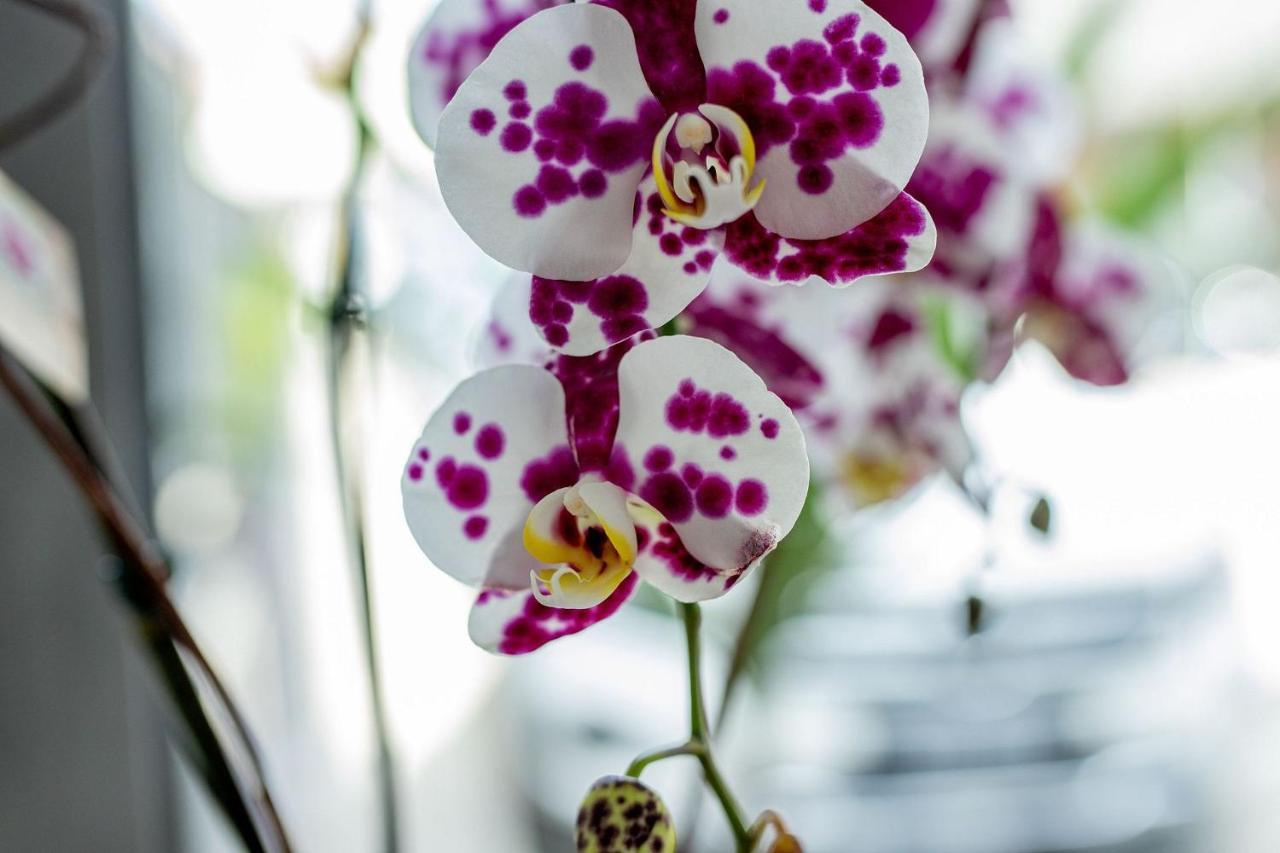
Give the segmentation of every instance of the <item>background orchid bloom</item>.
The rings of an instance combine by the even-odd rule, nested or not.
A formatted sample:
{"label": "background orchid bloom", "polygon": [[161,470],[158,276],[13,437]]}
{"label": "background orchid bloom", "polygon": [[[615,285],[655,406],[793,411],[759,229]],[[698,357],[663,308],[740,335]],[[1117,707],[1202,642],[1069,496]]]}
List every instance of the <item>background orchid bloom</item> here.
{"label": "background orchid bloom", "polygon": [[790,531],[804,503],[810,477],[803,435],[791,411],[733,354],[710,341],[680,336],[619,345],[593,358],[560,358],[550,371],[517,363],[487,370],[462,383],[430,419],[405,468],[402,482],[406,518],[418,544],[439,569],[481,590],[469,623],[476,644],[502,654],[526,653],[613,615],[642,579],[679,601],[693,602],[722,596]]}
{"label": "background orchid bloom", "polygon": [[[729,265],[719,265],[710,286],[681,319],[681,330],[737,345],[768,367],[760,373],[785,389],[803,389],[803,405],[796,413],[806,431],[812,462],[835,507],[865,507],[900,498],[921,482],[941,470],[959,482],[974,455],[960,415],[960,400],[972,376],[967,362],[979,360],[985,347],[985,315],[979,303],[967,294],[909,279],[870,279],[850,293],[840,294],[822,289],[764,288]],[[739,330],[725,336],[723,329]]]}
{"label": "background orchid bloom", "polygon": [[[901,35],[861,2],[788,0],[766,6],[746,0],[638,2],[611,1],[548,8],[513,28],[464,82],[442,115],[435,136],[440,187],[457,221],[484,250],[505,264],[537,276],[529,312],[549,344],[572,355],[586,355],[675,317],[703,288],[720,253],[762,280],[801,283],[814,276],[842,285],[863,276],[919,269],[933,252],[934,230],[926,210],[903,191],[923,148],[929,118],[919,62]],[[430,110],[417,110],[420,131],[430,140]]]}

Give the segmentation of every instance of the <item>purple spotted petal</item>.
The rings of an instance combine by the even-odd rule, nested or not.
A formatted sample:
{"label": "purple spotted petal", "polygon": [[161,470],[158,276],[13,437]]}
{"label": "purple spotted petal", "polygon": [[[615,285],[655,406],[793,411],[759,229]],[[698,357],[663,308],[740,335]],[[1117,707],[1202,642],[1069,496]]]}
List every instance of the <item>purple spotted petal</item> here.
{"label": "purple spotted petal", "polygon": [[624,448],[637,479],[630,490],[669,522],[692,557],[723,575],[737,575],[767,553],[791,528],[803,504],[808,486],[808,465],[803,436],[793,414],[740,359],[714,342],[687,336],[673,336],[640,344],[623,359],[619,372],[620,400],[618,444]]}
{"label": "purple spotted petal", "polygon": [[785,238],[765,228],[755,216],[748,214],[728,227],[725,254],[727,260],[750,275],[771,283],[802,284],[815,275],[833,285],[846,285],[862,277],[915,271],[924,267],[933,255],[937,234],[927,210],[904,192],[888,207],[872,219],[839,236],[823,240],[798,240]]}
{"label": "purple spotted petal", "polygon": [[469,621],[469,632],[473,642],[486,650],[503,655],[521,655],[535,651],[553,640],[579,633],[616,613],[633,594],[638,585],[636,575],[632,574],[602,603],[593,608],[578,610],[567,610],[546,607],[537,601],[529,590],[511,591],[499,589],[487,589],[482,591],[472,609]]}
{"label": "purple spotted petal", "polygon": [[401,479],[406,520],[418,544],[436,566],[464,583],[517,589],[528,587],[528,572],[536,565],[521,546],[521,531],[529,511],[538,500],[558,488],[573,485],[579,476],[565,428],[565,395],[557,379],[539,367],[512,365],[487,370],[460,384],[432,416],[411,451]]}
{"label": "purple spotted petal", "polygon": [[698,0],[592,0],[597,3],[617,10],[626,17],[636,35],[640,62],[652,91],[668,112],[692,110],[705,101],[705,72],[695,36],[694,23]]}
{"label": "purple spotted petal", "polygon": [[631,28],[619,13],[596,5],[572,4],[542,11],[513,29],[464,83],[441,117],[437,150],[437,171],[444,200],[463,229],[491,256],[513,268],[552,278],[584,281],[613,273],[630,257],[635,194],[648,165],[652,139],[666,116],[649,91],[638,62]]}
{"label": "purple spotted petal", "polygon": [[570,355],[590,355],[647,329],[658,328],[675,317],[705,288],[725,240],[722,229],[704,230],[686,227],[665,215],[651,175],[642,183],[637,197],[631,255],[623,266],[608,276],[585,282],[534,278],[529,315],[548,343]]}
{"label": "purple spotted petal", "polygon": [[[442,112],[467,77],[490,53],[499,41],[516,26],[535,13],[568,0],[442,0],[417,34],[410,52],[408,68],[411,113],[417,130],[428,145],[434,145],[437,126]],[[513,103],[507,111],[518,113],[524,109]]]}
{"label": "purple spotted petal", "polygon": [[928,106],[920,63],[903,36],[859,0],[772,0],[765,12],[758,0],[703,0],[698,8],[697,37],[707,69],[707,99],[735,110],[751,128],[760,159],[755,173],[768,182],[755,213],[761,223],[770,230],[792,238],[814,240],[838,236],[871,219],[895,201],[909,179],[923,150],[928,124]]}

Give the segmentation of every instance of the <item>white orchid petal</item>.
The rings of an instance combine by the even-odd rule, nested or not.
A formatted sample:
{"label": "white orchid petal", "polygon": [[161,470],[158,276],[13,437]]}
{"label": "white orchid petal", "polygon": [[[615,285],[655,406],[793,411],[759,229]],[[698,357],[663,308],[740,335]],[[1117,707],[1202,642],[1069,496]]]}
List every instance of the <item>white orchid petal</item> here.
{"label": "white orchid petal", "polygon": [[904,37],[875,12],[857,0],[773,0],[766,9],[756,0],[720,0],[699,3],[696,27],[698,43],[707,69],[707,101],[729,107],[743,117],[754,135],[760,159],[754,174],[768,185],[755,210],[764,227],[790,238],[814,240],[840,235],[877,215],[895,200],[908,181],[922,152],[928,128],[928,107],[920,63]]}
{"label": "white orchid petal", "polygon": [[437,170],[444,199],[462,228],[491,256],[516,269],[556,279],[589,280],[617,271],[630,254],[634,194],[648,165],[651,140],[666,116],[649,92],[638,62],[632,30],[620,13],[592,4],[570,4],[540,12],[513,29],[464,83],[441,117],[437,145]]}

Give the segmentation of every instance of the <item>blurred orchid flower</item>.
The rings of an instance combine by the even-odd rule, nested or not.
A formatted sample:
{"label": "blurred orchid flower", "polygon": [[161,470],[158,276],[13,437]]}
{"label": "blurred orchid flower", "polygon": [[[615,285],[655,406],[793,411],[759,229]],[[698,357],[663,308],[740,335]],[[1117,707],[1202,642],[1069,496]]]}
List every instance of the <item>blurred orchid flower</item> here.
{"label": "blurred orchid flower", "polygon": [[[434,128],[432,108],[415,109],[420,134],[437,146],[437,169],[444,198],[463,229],[494,259],[535,275],[530,315],[549,344],[571,355],[587,355],[674,318],[705,286],[719,254],[762,280],[801,283],[815,276],[840,285],[864,276],[921,269],[933,252],[934,229],[926,209],[903,191],[923,148],[929,115],[920,65],[903,36],[858,0],[785,0],[766,9],[748,0],[605,1],[548,8],[515,26],[460,86]],[[448,83],[435,87],[436,104],[448,93]]]}
{"label": "blurred orchid flower", "polygon": [[1033,249],[1029,254],[1029,266],[1018,295],[1022,335],[1044,345],[1072,377],[1099,386],[1119,385],[1129,380],[1134,369],[1153,356],[1174,351],[1182,345],[1180,276],[1171,263],[1146,245],[1091,222],[1064,226],[1047,198],[1041,202]]}
{"label": "blurred orchid flower", "polygon": [[[711,285],[681,320],[682,332],[716,335],[720,328],[751,329],[736,336],[757,361],[757,371],[784,389],[804,388],[804,406],[796,414],[805,428],[814,469],[837,505],[861,508],[897,499],[940,470],[960,480],[973,455],[960,415],[960,399],[971,377],[967,362],[978,358],[985,345],[985,316],[977,300],[967,294],[906,279],[870,279],[848,294],[822,289],[763,288],[732,267],[718,264]],[[766,336],[775,343],[765,348],[754,342]],[[720,340],[733,347],[732,337],[716,336]],[[712,328],[702,319],[709,316],[716,320]]]}
{"label": "blurred orchid flower", "polygon": [[803,435],[792,412],[734,354],[707,340],[679,336],[622,344],[592,358],[559,358],[551,371],[529,365],[507,365],[484,371],[461,384],[429,421],[406,466],[402,482],[406,519],[421,549],[444,572],[481,590],[470,619],[471,636],[479,646],[504,654],[526,654],[557,638],[578,632],[616,612],[642,579],[679,601],[693,602],[722,596],[791,530],[804,502],[810,476]]}

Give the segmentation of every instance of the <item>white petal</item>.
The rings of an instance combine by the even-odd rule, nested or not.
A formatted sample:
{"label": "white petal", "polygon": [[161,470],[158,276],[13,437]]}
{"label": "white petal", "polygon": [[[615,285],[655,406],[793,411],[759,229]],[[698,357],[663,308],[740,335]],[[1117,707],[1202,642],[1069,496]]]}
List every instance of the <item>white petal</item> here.
{"label": "white petal", "polygon": [[641,184],[638,196],[639,216],[634,227],[631,255],[623,266],[611,275],[587,283],[535,278],[529,314],[548,342],[571,356],[591,355],[648,328],[658,328],[678,315],[708,284],[711,269],[724,244],[724,233],[721,229],[703,230],[685,227],[664,214],[652,175]]}
{"label": "white petal", "polygon": [[633,492],[658,510],[672,524],[690,555],[723,574],[739,573],[769,551],[791,529],[806,497],[809,473],[803,435],[792,413],[739,358],[712,341],[677,335],[640,344],[622,360],[619,373],[620,411],[618,438],[638,476]]}
{"label": "white petal", "polygon": [[832,285],[843,286],[864,277],[916,271],[925,267],[933,257],[937,241],[937,231],[928,210],[907,193],[901,193],[894,202],[870,220],[837,237],[821,240],[797,240],[785,238],[768,230],[752,215],[745,216],[727,228],[725,256],[732,263],[757,278],[776,284],[802,284],[816,276]]}
{"label": "white petal", "polygon": [[[571,4],[542,11],[511,31],[466,81],[441,117],[437,145],[437,170],[444,199],[462,228],[490,255],[511,267],[551,278],[586,280],[610,274],[629,257],[635,192],[647,166],[652,140],[665,117],[649,92],[641,72],[630,27],[618,12],[591,4]],[[524,120],[511,114],[516,109],[530,112]]]}
{"label": "white petal", "polygon": [[434,146],[437,126],[442,112],[468,75],[487,57],[494,46],[513,28],[533,14],[557,4],[559,0],[441,0],[414,39],[408,63],[410,106],[415,128],[429,146]]}
{"label": "white petal", "polygon": [[611,616],[631,597],[638,585],[634,574],[626,579],[605,602],[587,610],[561,610],[547,607],[537,602],[531,591],[483,590],[471,611],[468,628],[473,642],[491,652],[507,655],[519,655],[535,651],[552,640],[578,633]]}
{"label": "white petal", "polygon": [[895,200],[908,181],[921,155],[928,127],[928,107],[920,63],[904,37],[867,6],[856,0],[775,0],[765,5],[756,0],[712,0],[698,4],[697,36],[708,74],[708,101],[733,108],[751,127],[760,157],[755,174],[767,182],[755,214],[768,229],[796,239],[822,239],[840,235],[875,216]]}
{"label": "white petal", "polygon": [[568,441],[565,423],[565,396],[559,382],[544,370],[529,366],[504,366],[485,371],[462,383],[433,415],[407,461],[402,480],[405,515],[416,541],[433,563],[448,574],[470,585],[486,583],[511,589],[528,587],[528,572],[537,565],[521,546],[523,525],[534,503],[558,488],[575,484],[578,473]]}

